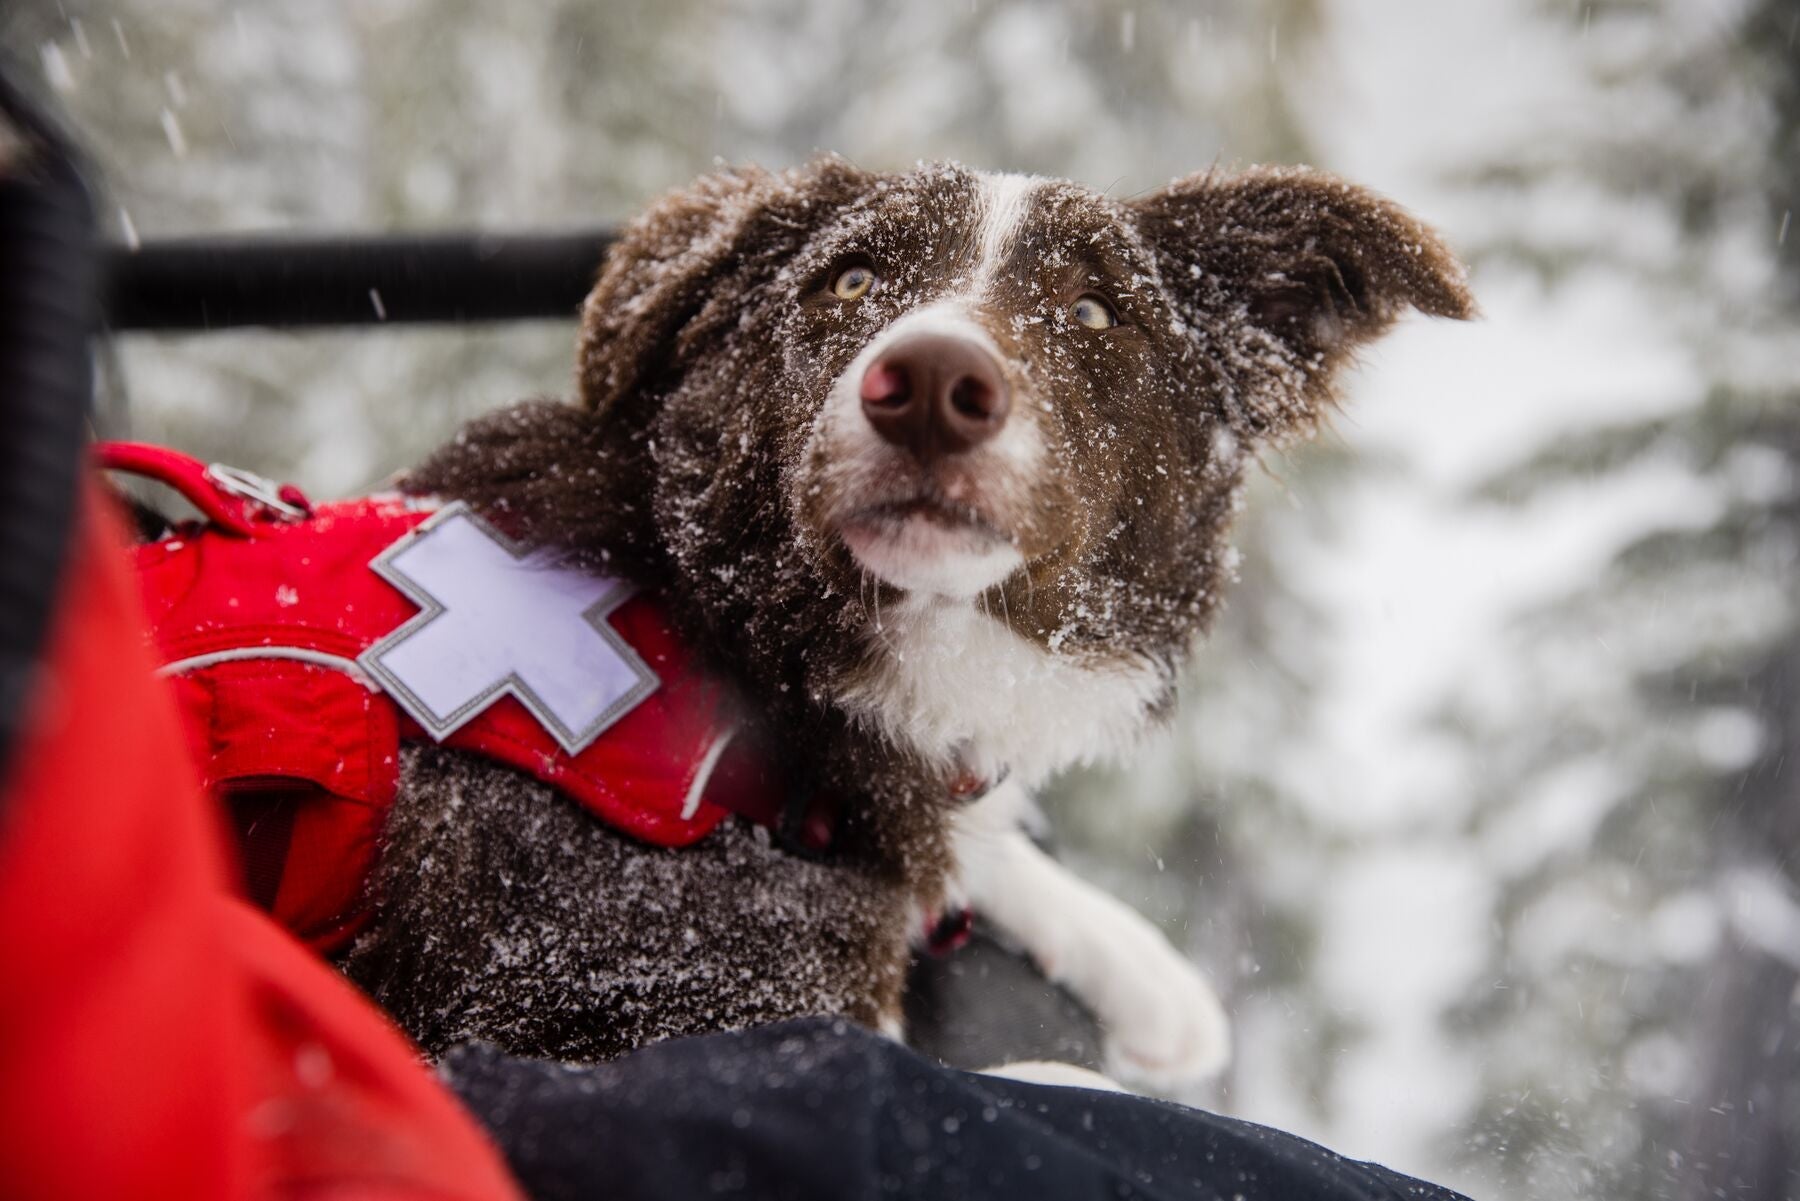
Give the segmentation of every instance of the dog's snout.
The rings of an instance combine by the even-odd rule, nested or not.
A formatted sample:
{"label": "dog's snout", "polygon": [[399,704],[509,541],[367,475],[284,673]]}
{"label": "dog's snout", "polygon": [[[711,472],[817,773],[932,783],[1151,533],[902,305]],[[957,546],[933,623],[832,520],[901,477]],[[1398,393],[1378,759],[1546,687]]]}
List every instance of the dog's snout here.
{"label": "dog's snout", "polygon": [[998,435],[1008,416],[1009,404],[1007,386],[999,364],[989,352],[972,340],[951,335],[922,333],[900,339],[868,366],[858,387],[862,409],[871,426],[883,439],[912,451],[921,461],[969,450]]}

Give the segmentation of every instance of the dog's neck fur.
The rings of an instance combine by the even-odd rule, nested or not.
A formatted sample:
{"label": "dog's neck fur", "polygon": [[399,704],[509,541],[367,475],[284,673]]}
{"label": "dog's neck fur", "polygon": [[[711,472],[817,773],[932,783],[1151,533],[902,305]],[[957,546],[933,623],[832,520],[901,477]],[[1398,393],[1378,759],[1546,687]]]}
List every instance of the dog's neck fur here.
{"label": "dog's neck fur", "polygon": [[875,651],[849,680],[837,704],[887,738],[942,766],[959,765],[991,780],[1009,771],[1029,787],[1062,767],[1120,753],[1135,741],[1168,688],[1167,673],[1148,661],[1105,660],[1090,665],[1050,652],[1013,632],[1002,613],[987,611],[984,601],[910,594],[876,611],[870,637]]}

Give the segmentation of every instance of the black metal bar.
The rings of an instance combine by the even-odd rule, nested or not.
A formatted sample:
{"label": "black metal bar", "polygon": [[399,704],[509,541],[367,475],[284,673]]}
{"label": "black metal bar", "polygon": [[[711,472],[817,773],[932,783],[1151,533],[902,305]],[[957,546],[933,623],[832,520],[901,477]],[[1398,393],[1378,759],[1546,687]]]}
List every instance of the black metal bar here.
{"label": "black metal bar", "polygon": [[92,397],[92,361],[89,345],[98,314],[98,261],[91,194],[86,182],[85,162],[64,130],[0,69],[0,130],[13,139],[14,162],[0,163],[0,430],[0,598],[0,794],[5,793],[13,734],[21,728],[30,698],[44,691],[36,668],[53,612],[75,523],[82,442]]}
{"label": "black metal bar", "polygon": [[105,259],[107,323],[114,330],[202,331],[245,326],[317,326],[392,323],[501,321],[534,318],[572,318],[597,274],[612,231],[592,230],[550,235],[447,234],[352,237],[248,237],[169,240],[109,249]]}

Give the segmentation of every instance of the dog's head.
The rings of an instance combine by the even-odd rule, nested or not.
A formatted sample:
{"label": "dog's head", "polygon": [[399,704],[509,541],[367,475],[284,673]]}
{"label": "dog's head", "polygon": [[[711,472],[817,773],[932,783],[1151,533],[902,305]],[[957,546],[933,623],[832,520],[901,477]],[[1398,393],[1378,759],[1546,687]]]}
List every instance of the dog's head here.
{"label": "dog's head", "polygon": [[1216,604],[1228,573],[1227,525],[1250,449],[1310,428],[1330,402],[1336,369],[1409,307],[1460,318],[1472,309],[1459,265],[1428,228],[1372,193],[1307,169],[1198,174],[1126,202],[1069,183],[939,166],[879,175],[827,158],[789,173],[735,172],[711,176],[663,200],[624,232],[585,307],[578,379],[610,464],[605,490],[623,505],[646,501],[672,590],[689,597],[765,680],[868,719],[902,747],[1036,774],[1121,745],[1167,702],[1173,676]]}

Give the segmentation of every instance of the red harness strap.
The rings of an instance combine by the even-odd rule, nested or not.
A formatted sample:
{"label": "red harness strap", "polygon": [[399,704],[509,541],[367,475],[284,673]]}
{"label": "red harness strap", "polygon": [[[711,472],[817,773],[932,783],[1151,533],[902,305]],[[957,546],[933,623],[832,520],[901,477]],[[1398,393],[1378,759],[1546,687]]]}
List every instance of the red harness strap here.
{"label": "red harness strap", "polygon": [[[357,660],[420,613],[420,606],[370,565],[418,530],[435,508],[395,495],[313,506],[296,492],[157,448],[111,444],[98,448],[99,464],[161,479],[195,501],[211,519],[134,548],[133,557],[161,671],[175,689],[196,763],[209,790],[231,804],[243,840],[253,897],[322,953],[343,948],[369,917],[364,895],[386,810],[395,797],[398,745],[431,737]],[[731,733],[722,721],[720,688],[699,672],[651,596],[637,593],[604,615],[606,624],[655,676],[654,687],[573,754],[516,695],[498,695],[441,740],[445,745],[491,757],[556,787],[609,824],[632,836],[666,848],[690,845],[718,826],[733,809],[774,825],[783,818],[784,800],[769,773],[741,764],[707,787]]]}

